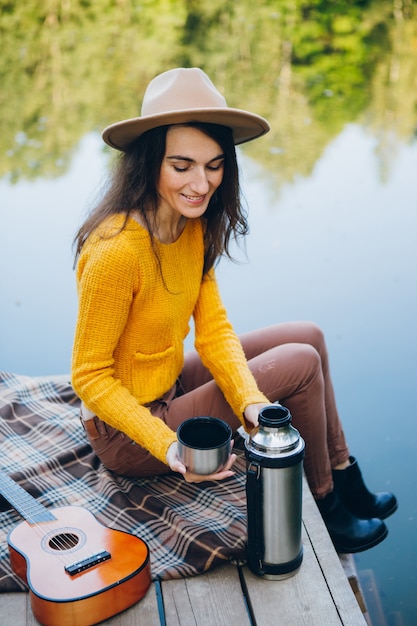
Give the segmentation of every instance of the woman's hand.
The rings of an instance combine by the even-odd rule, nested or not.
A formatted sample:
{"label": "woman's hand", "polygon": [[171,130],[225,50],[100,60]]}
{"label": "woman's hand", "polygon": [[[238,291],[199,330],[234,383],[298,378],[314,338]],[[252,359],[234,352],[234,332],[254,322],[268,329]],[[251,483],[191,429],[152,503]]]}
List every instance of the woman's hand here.
{"label": "woman's hand", "polygon": [[249,431],[258,426],[258,417],[261,410],[266,407],[271,405],[268,403],[259,403],[255,404],[251,404],[246,407],[244,412],[244,416],[246,424],[246,426]]}
{"label": "woman's hand", "polygon": [[[235,453],[230,455],[227,464],[223,467],[221,471],[207,475],[194,474],[189,472],[178,456],[178,446],[175,441],[168,449],[166,457],[168,465],[172,471],[181,473],[186,481],[191,483],[195,483],[208,481],[221,480],[228,478],[234,475],[234,471],[230,470],[237,457]],[[232,445],[233,447],[233,440]]]}

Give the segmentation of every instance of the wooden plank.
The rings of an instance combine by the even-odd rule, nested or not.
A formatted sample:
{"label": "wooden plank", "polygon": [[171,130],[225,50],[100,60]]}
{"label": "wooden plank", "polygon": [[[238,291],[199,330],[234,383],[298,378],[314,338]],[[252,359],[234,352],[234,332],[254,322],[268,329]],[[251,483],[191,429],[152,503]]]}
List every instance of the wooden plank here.
{"label": "wooden plank", "polygon": [[30,597],[28,593],[26,593],[26,626],[39,626],[39,623],[34,616],[31,607]]}
{"label": "wooden plank", "polygon": [[305,529],[316,556],[334,602],[341,617],[344,626],[361,626],[366,625],[366,621],[348,581],[341,563],[332,543],[316,504],[306,483],[303,489],[303,518]]}
{"label": "wooden plank", "polygon": [[27,602],[28,594],[19,592],[14,593],[0,593],[0,613],[2,626],[9,626],[26,625],[27,621]]}
{"label": "wooden plank", "polygon": [[163,583],[163,593],[167,626],[229,626],[234,623],[240,626],[247,626],[251,625],[240,583],[237,567],[230,565],[225,565],[200,576],[186,579],[167,581]]}
{"label": "wooden plank", "polygon": [[323,626],[339,626],[343,624],[328,589],[327,584],[306,533],[303,532],[304,555],[303,562],[297,574],[284,580],[271,581],[255,576],[245,567],[244,572],[245,579],[257,623],[263,626],[275,626],[278,622],[290,626],[312,625]]}
{"label": "wooden plank", "polygon": [[[101,623],[106,626],[155,626],[160,624],[156,596],[155,584],[152,584],[147,594],[141,601],[125,611]],[[39,626],[39,622],[35,618],[31,610],[29,593],[2,593],[0,596],[0,620],[1,626]]]}
{"label": "wooden plank", "polygon": [[347,578],[361,611],[366,619],[366,615],[367,609],[365,601],[356,568],[353,555],[351,554],[340,554],[339,559],[342,565],[345,575]]}
{"label": "wooden plank", "polygon": [[245,568],[244,573],[247,587],[257,622],[263,626],[274,626],[278,622],[290,626],[323,626],[366,626],[366,622],[357,603],[315,503],[306,483],[303,490],[303,515],[304,519],[303,532],[304,558],[300,569],[296,575],[284,580],[270,581],[255,576]]}

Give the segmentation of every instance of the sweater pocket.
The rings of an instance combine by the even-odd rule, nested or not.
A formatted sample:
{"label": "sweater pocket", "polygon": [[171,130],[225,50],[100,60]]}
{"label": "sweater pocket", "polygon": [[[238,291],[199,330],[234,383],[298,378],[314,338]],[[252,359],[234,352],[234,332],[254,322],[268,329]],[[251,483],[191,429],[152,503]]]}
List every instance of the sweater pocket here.
{"label": "sweater pocket", "polygon": [[175,350],[174,346],[170,346],[164,350],[165,351],[148,354],[141,352],[136,352],[134,355],[134,362],[139,365],[144,365],[154,367],[158,367],[158,365],[172,358],[175,354]]}
{"label": "sweater pocket", "polygon": [[181,360],[178,356],[174,346],[170,346],[163,351],[150,354],[139,352],[135,353],[133,359],[132,381],[133,391],[138,400],[148,402],[152,401],[159,397],[171,386],[178,376],[178,370],[181,366]]}

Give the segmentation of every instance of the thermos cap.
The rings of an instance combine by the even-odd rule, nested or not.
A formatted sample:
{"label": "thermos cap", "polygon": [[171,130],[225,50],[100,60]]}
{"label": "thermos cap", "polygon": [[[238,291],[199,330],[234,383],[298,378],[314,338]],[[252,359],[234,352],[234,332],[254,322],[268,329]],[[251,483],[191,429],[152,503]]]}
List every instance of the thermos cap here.
{"label": "thermos cap", "polygon": [[260,411],[258,420],[260,425],[268,427],[277,428],[286,426],[291,423],[292,419],[291,414],[288,409],[281,405],[272,405],[268,407],[265,407]]}
{"label": "thermos cap", "polygon": [[288,457],[293,457],[293,462],[297,461],[299,455],[303,456],[304,450],[304,442],[299,433],[291,424],[292,418],[290,411],[285,407],[279,404],[275,404],[263,408],[259,415],[259,427],[251,433],[245,445],[248,453],[267,458],[274,459],[286,457],[288,463]]}

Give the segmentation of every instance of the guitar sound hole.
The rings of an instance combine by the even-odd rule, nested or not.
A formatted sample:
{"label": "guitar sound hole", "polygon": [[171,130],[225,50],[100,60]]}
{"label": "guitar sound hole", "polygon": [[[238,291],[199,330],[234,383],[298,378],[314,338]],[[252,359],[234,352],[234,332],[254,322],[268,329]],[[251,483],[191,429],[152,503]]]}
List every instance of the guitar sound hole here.
{"label": "guitar sound hole", "polygon": [[66,533],[62,533],[54,536],[49,540],[48,544],[51,549],[56,550],[68,550],[74,548],[78,544],[79,540],[78,536],[73,533],[68,532]]}

